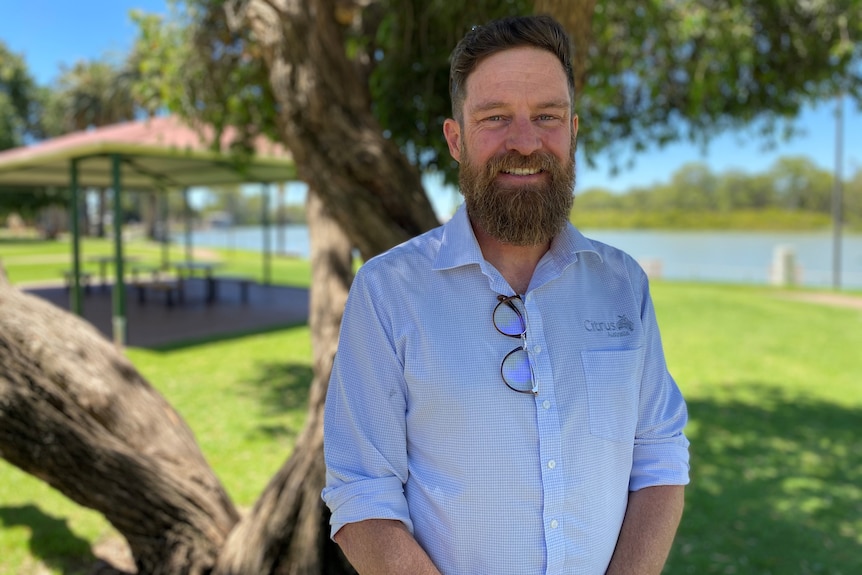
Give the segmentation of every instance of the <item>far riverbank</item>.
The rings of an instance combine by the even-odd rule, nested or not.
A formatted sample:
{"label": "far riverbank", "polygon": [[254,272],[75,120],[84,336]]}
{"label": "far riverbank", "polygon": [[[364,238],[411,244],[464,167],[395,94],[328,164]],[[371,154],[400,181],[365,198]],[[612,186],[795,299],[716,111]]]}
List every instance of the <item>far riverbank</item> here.
{"label": "far riverbank", "polygon": [[[770,283],[770,271],[777,253],[790,254],[796,264],[799,285],[815,288],[831,288],[833,283],[833,238],[829,232],[670,231],[666,230],[583,230],[588,237],[620,248],[632,255],[649,271],[664,279],[756,284]],[[200,230],[192,232],[192,246],[261,252],[264,248],[264,236],[262,227],[249,227]],[[843,234],[841,245],[841,288],[851,290],[862,290],[862,234]],[[308,259],[310,251],[307,225],[292,224],[279,228],[270,228],[269,246],[272,251]],[[183,243],[184,235],[175,233],[174,242]]]}

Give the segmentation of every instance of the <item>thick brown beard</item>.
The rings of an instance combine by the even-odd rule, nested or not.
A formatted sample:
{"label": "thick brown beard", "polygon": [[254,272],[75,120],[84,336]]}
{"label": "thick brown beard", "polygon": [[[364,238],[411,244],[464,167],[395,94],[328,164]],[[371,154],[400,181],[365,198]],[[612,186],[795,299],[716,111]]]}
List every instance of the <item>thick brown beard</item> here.
{"label": "thick brown beard", "polygon": [[[512,152],[492,158],[485,166],[476,166],[472,163],[465,146],[462,150],[459,178],[460,187],[471,220],[489,235],[504,243],[520,246],[533,246],[548,243],[561,231],[568,221],[573,204],[573,194],[575,179],[575,161],[561,162],[550,153],[540,152],[527,156]],[[506,186],[496,183],[496,176],[503,171],[512,168],[539,168],[548,175],[548,183],[516,187]]]}

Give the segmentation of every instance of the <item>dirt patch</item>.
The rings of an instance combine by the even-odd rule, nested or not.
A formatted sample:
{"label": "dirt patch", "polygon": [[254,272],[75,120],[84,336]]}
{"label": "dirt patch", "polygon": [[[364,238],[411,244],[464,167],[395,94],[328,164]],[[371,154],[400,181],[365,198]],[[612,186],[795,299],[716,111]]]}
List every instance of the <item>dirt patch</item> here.
{"label": "dirt patch", "polygon": [[794,292],[782,292],[779,297],[786,299],[839,307],[862,310],[862,296],[847,294],[822,292],[818,293]]}

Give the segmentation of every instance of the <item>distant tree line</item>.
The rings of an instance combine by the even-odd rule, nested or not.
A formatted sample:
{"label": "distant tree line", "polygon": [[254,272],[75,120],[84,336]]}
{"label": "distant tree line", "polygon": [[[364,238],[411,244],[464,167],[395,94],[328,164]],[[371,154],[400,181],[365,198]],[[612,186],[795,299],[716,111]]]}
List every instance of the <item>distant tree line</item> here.
{"label": "distant tree line", "polygon": [[[691,163],[683,166],[673,174],[668,182],[633,188],[622,194],[598,187],[589,188],[577,194],[572,220],[581,227],[664,228],[811,229],[827,228],[831,223],[834,177],[832,172],[819,167],[806,157],[781,157],[764,173],[752,173],[737,169],[715,173],[704,163]],[[862,230],[862,169],[858,169],[851,178],[842,182],[842,219],[849,229]]]}

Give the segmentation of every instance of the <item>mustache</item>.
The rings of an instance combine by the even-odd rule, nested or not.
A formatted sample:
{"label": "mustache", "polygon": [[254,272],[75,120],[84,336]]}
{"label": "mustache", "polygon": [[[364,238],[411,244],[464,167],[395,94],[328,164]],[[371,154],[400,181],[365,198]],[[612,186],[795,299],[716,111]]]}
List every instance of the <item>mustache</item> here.
{"label": "mustache", "polygon": [[489,175],[495,175],[498,173],[514,169],[520,169],[539,170],[547,172],[552,172],[560,168],[560,163],[551,153],[541,151],[525,156],[517,152],[512,151],[492,157],[486,164],[486,170]]}

